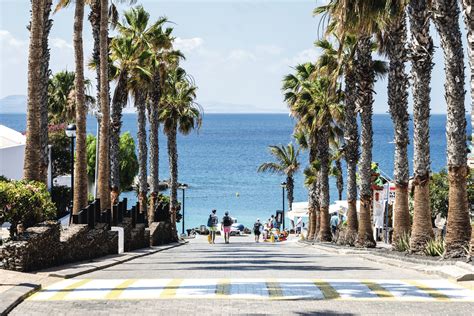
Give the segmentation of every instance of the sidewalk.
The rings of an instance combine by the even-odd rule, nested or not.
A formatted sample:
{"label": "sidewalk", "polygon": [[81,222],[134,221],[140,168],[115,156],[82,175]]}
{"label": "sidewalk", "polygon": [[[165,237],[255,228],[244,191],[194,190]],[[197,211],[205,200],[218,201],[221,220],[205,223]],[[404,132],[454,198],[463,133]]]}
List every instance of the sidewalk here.
{"label": "sidewalk", "polygon": [[43,288],[62,279],[66,279],[106,268],[138,258],[183,245],[186,242],[179,242],[166,245],[147,248],[116,255],[112,255],[99,258],[84,262],[72,263],[30,273],[26,273],[6,270],[0,270],[0,315],[6,315],[26,298],[42,288]]}
{"label": "sidewalk", "polygon": [[379,245],[374,249],[365,249],[335,245],[331,243],[316,243],[308,241],[299,241],[300,244],[310,246],[327,253],[346,254],[356,255],[363,259],[379,263],[387,264],[393,266],[410,269],[429,274],[433,274],[456,281],[474,281],[474,265],[460,261],[452,260],[440,260],[439,258],[410,256],[403,253],[388,250],[389,248],[385,245]]}

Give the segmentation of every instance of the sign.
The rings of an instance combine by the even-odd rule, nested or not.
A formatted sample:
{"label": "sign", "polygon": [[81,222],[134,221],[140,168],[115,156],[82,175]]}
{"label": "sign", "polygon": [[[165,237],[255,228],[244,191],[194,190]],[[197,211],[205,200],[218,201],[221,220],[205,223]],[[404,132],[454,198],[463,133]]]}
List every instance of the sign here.
{"label": "sign", "polygon": [[283,211],[279,210],[276,211],[276,215],[275,217],[278,224],[282,224],[283,220]]}

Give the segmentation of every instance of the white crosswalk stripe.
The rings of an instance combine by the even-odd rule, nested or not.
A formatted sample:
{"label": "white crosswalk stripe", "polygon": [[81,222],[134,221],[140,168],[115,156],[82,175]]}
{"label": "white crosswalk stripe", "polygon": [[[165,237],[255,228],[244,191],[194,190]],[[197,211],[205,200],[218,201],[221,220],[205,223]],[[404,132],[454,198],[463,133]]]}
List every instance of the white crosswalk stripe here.
{"label": "white crosswalk stripe", "polygon": [[474,302],[474,290],[466,288],[446,280],[437,279],[421,280],[368,280],[334,279],[319,280],[305,279],[253,279],[233,278],[231,279],[69,279],[58,282],[34,294],[28,300],[41,301],[68,300],[119,300],[187,298],[215,299],[219,298],[236,299],[325,299],[348,300],[386,300],[409,301],[434,301],[438,300]]}

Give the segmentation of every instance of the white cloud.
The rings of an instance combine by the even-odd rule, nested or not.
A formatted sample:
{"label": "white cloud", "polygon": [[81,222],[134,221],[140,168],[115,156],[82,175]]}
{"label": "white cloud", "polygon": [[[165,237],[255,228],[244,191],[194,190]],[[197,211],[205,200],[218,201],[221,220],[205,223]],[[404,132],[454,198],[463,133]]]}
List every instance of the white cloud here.
{"label": "white cloud", "polygon": [[50,45],[53,47],[61,49],[73,49],[73,45],[65,40],[60,38],[51,38],[50,41]]}
{"label": "white cloud", "polygon": [[0,30],[0,45],[2,49],[6,49],[7,47],[11,48],[15,48],[18,49],[23,48],[27,45],[26,41],[19,40],[14,37],[9,31],[5,30]]}
{"label": "white cloud", "polygon": [[180,50],[184,53],[188,53],[201,47],[203,43],[204,42],[202,38],[196,37],[187,39],[183,39],[178,37],[175,40],[174,45],[176,49]]}
{"label": "white cloud", "polygon": [[257,57],[251,52],[246,50],[240,49],[235,49],[230,52],[227,58],[227,61],[234,62],[254,61],[256,61]]}
{"label": "white cloud", "polygon": [[309,62],[314,62],[318,56],[318,50],[314,48],[309,48],[311,49],[306,49],[297,53],[296,55],[290,58],[284,58],[283,63],[287,65],[292,67],[302,63]]}
{"label": "white cloud", "polygon": [[274,45],[258,45],[255,50],[257,54],[264,55],[280,55],[282,52],[283,51],[281,47]]}

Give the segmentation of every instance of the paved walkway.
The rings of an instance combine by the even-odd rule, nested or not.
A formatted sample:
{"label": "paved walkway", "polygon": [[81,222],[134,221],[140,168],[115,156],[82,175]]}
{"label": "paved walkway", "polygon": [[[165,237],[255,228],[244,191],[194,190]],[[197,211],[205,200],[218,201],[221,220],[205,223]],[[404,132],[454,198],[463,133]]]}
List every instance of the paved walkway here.
{"label": "paved walkway", "polygon": [[250,238],[234,237],[228,245],[221,243],[210,245],[206,243],[204,238],[198,238],[187,245],[133,260],[125,263],[79,277],[58,282],[32,296],[13,311],[12,315],[49,314],[111,314],[144,313],[181,315],[186,314],[299,314],[383,314],[392,313],[413,315],[417,313],[465,315],[474,314],[474,291],[438,277],[362,260],[352,255],[323,254],[314,248],[300,245],[293,241],[272,244],[264,243],[254,244]]}

